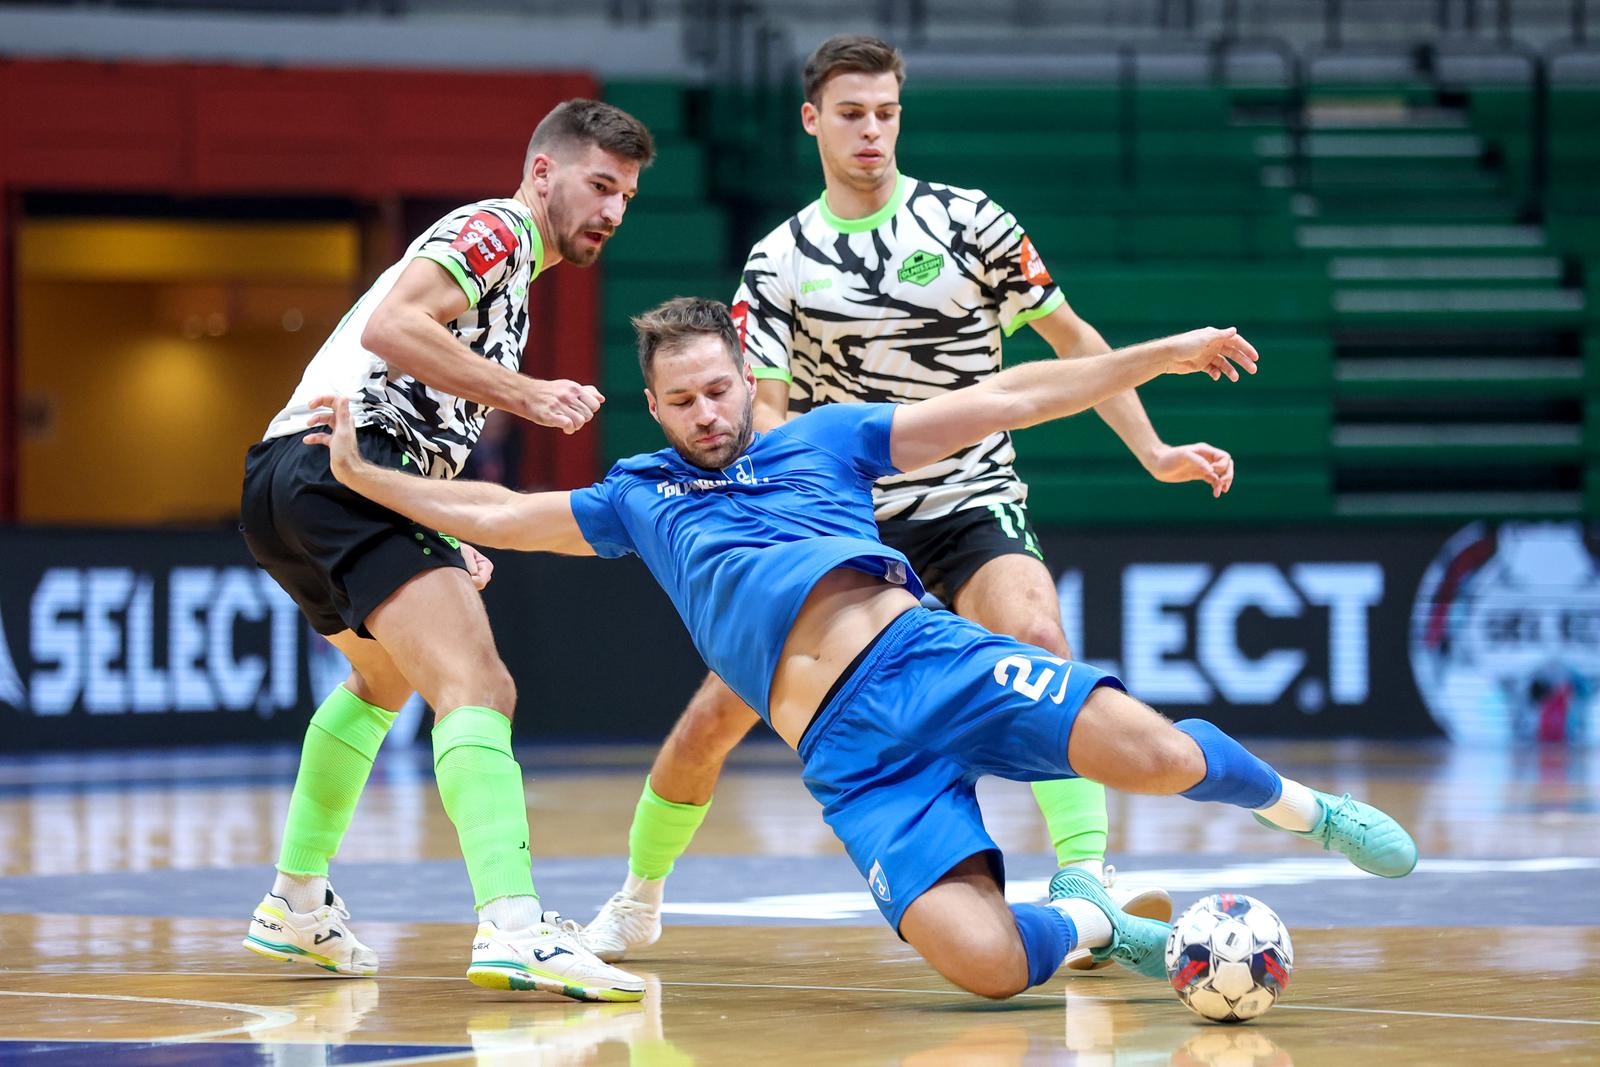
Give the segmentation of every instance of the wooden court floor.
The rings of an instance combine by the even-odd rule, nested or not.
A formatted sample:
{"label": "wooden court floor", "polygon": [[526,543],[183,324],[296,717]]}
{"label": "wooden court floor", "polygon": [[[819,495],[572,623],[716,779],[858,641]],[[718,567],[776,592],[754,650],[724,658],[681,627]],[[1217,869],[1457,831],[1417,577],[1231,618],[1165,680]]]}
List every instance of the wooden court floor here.
{"label": "wooden court floor", "polygon": [[[736,757],[699,839],[670,882],[667,933],[632,964],[651,984],[644,1004],[603,1006],[475,989],[462,976],[472,934],[466,880],[420,753],[385,752],[333,875],[362,935],[384,959],[379,979],[334,979],[253,957],[238,947],[250,909],[265,887],[294,763],[288,750],[0,761],[0,1062],[152,1064],[735,1064],[1274,1064],[1600,1063],[1600,757],[1594,750],[1493,752],[1342,744],[1261,746],[1284,769],[1320,786],[1352,791],[1386,807],[1414,829],[1425,858],[1416,875],[1395,883],[1363,876],[1305,843],[1263,831],[1241,813],[1164,799],[1113,797],[1112,855],[1126,879],[1166,883],[1180,906],[1217,889],[1250,892],[1276,907],[1292,929],[1297,961],[1287,1000],[1254,1024],[1228,1028],[1200,1022],[1161,985],[1113,970],[1053,981],[1010,1002],[989,1004],[949,987],[888,931],[800,785],[789,753],[756,745]],[[526,754],[538,881],[547,904],[585,919],[621,879],[626,831],[647,751],[536,749]],[[1013,897],[1039,895],[1052,863],[1026,787],[987,782],[981,794],[991,832],[1006,850]]]}

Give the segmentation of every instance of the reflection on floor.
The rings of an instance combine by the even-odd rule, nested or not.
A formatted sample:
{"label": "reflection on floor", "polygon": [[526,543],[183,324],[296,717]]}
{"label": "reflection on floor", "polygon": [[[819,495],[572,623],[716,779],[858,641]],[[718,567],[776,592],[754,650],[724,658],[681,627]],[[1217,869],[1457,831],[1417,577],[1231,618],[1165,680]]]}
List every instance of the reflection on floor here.
{"label": "reflection on floor", "polygon": [[[1597,750],[1492,751],[1344,744],[1261,746],[1296,777],[1381,803],[1412,827],[1426,858],[1414,876],[1394,883],[1369,878],[1311,846],[1262,831],[1244,814],[1170,799],[1113,797],[1112,854],[1127,880],[1165,884],[1180,904],[1220,888],[1252,893],[1273,905],[1293,929],[1298,961],[1289,998],[1261,1021],[1232,1029],[1201,1023],[1161,986],[1115,970],[1060,978],[1004,1005],[980,1001],[946,985],[889,932],[798,781],[793,755],[757,745],[736,757],[702,833],[669,885],[669,929],[635,965],[652,983],[643,1005],[590,1005],[476,989],[462,979],[471,933],[466,877],[421,752],[385,752],[334,872],[363,936],[385,959],[382,978],[345,981],[268,963],[237,948],[245,920],[269,873],[295,760],[290,750],[0,760],[0,1063],[233,1064],[556,1064],[881,1063],[1267,1064],[1593,1062],[1600,1048],[1600,754]],[[621,881],[626,828],[649,752],[636,749],[534,749],[526,753],[538,882],[547,904],[585,918]],[[1052,866],[1028,789],[989,781],[979,791],[991,831],[1007,851],[1011,896],[1038,898]]]}

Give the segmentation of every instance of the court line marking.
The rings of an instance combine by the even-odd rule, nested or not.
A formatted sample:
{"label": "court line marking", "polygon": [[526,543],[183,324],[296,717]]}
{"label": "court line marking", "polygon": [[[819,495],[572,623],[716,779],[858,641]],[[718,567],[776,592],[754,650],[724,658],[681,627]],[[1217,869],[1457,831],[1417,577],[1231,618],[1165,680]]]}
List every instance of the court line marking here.
{"label": "court line marking", "polygon": [[[1572,1019],[1317,1005],[1276,1004],[1274,1010],[1396,1015],[1400,1016],[1481,1021],[1540,1023],[1558,1025],[1600,1026],[1600,1020]],[[795,991],[862,992],[968,997],[974,996],[962,990],[765,983],[731,983],[676,981],[660,981],[661,987],[746,989],[755,990],[769,989]],[[262,978],[283,978],[282,973],[254,972],[8,970],[3,974],[72,976],[107,975],[181,977]],[[409,975],[380,975],[370,979],[376,981],[407,981],[460,982],[462,978],[453,976]],[[1115,998],[1076,993],[1069,990],[1062,991],[1082,1000],[1110,1003],[1137,1003],[1136,997]],[[1059,1000],[1064,993],[1035,993],[1023,992],[1011,999]],[[86,994],[34,994],[0,991],[0,995],[90,996]],[[108,997],[104,999],[152,999]],[[174,1003],[208,1003],[176,1001]]]}
{"label": "court line marking", "polygon": [[[174,1036],[132,1040],[124,1039],[83,1038],[73,1040],[96,1043],[151,1044],[177,1044],[198,1042],[219,1037],[247,1033],[255,1029],[276,1029],[298,1021],[298,1016],[291,1012],[275,1008],[239,1003],[125,995],[0,990],[0,996],[103,1000],[197,1007],[254,1015],[259,1022]],[[51,1040],[37,1038],[24,1040]],[[178,975],[184,972],[167,972]]]}

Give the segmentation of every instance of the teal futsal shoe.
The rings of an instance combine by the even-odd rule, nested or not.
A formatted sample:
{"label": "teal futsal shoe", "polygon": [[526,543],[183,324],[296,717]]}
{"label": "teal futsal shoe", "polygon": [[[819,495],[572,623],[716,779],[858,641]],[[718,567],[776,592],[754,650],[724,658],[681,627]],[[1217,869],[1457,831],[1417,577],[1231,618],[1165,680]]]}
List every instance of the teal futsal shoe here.
{"label": "teal futsal shoe", "polygon": [[1112,960],[1145,977],[1166,981],[1164,951],[1171,928],[1169,923],[1132,916],[1118,908],[1098,879],[1078,868],[1063,868],[1056,873],[1049,885],[1049,900],[1082,899],[1092,903],[1107,915],[1112,925],[1112,940],[1109,945],[1090,949],[1094,962]]}
{"label": "teal futsal shoe", "polygon": [[1352,799],[1349,794],[1339,797],[1313,790],[1322,807],[1322,816],[1317,825],[1307,832],[1288,830],[1254,813],[1257,821],[1270,828],[1321,841],[1325,850],[1336,850],[1344,854],[1359,869],[1388,878],[1399,878],[1411,873],[1418,861],[1418,851],[1409,833],[1393,818],[1375,807]]}

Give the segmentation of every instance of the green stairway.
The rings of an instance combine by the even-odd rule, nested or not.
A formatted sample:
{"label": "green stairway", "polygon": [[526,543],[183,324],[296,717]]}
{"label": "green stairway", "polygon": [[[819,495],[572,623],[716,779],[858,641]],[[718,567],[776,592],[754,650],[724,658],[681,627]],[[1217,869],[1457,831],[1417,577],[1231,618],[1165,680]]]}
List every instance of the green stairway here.
{"label": "green stairway", "polygon": [[[1585,340],[1594,305],[1581,286],[1582,266],[1549,226],[1535,222],[1530,145],[1534,99],[1529,91],[1489,87],[1474,91],[1407,86],[1322,87],[1306,100],[1306,147],[1296,239],[1303,251],[1322,260],[1331,285],[1334,352],[1332,467],[1335,513],[1352,518],[1520,516],[1563,516],[1585,510]],[[1262,154],[1270,160],[1281,145],[1266,143]]]}

